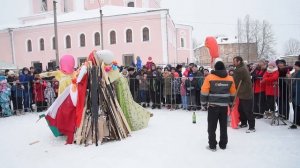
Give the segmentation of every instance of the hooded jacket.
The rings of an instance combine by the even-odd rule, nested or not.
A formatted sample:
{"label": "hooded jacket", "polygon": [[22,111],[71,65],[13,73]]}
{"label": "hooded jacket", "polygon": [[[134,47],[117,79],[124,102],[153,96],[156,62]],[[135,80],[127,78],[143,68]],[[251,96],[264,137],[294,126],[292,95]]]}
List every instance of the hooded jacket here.
{"label": "hooded jacket", "polygon": [[209,103],[210,105],[225,106],[231,105],[233,101],[235,93],[236,93],[235,85],[234,81],[232,77],[228,75],[226,70],[219,70],[217,71],[212,71],[205,79],[203,84],[201,88],[201,95],[200,100],[201,98],[201,104],[205,105],[205,104]]}

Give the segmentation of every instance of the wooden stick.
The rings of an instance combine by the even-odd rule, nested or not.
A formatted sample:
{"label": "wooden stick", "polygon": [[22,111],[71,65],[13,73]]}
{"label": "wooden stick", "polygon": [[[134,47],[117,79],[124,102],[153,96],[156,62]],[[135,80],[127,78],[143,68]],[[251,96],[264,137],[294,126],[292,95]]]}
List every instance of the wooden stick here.
{"label": "wooden stick", "polygon": [[34,141],[30,143],[28,144],[31,145],[41,142],[37,140],[38,141]]}

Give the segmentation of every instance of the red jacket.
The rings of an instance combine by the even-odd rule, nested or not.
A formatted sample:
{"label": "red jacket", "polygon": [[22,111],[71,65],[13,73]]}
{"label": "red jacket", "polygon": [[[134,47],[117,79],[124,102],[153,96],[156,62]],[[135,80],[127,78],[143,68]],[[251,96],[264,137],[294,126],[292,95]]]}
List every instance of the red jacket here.
{"label": "red jacket", "polygon": [[265,75],[266,70],[256,70],[252,73],[253,81],[254,79],[253,87],[254,93],[266,92],[265,91],[266,88],[265,83],[261,83],[264,73]]}
{"label": "red jacket", "polygon": [[278,96],[278,81],[279,73],[277,69],[276,71],[275,71],[271,73],[267,71],[265,73],[263,77],[262,83],[264,83],[266,87],[265,94],[268,96]]}
{"label": "red jacket", "polygon": [[41,81],[41,84],[40,81],[34,81],[33,89],[34,99],[35,102],[43,102],[44,100],[44,91],[46,87],[46,85],[45,81]]}

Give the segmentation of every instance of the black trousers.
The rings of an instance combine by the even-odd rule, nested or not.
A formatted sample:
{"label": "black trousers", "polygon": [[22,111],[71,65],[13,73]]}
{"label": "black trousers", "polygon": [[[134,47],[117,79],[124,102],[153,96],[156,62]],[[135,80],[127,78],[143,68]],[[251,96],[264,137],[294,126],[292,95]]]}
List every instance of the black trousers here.
{"label": "black trousers", "polygon": [[268,95],[267,97],[266,95],[266,111],[270,110],[272,112],[276,111],[275,110],[275,97],[273,96]]}
{"label": "black trousers", "polygon": [[253,108],[254,113],[257,113],[263,115],[265,111],[266,99],[265,92],[261,92],[259,93],[255,93],[254,96],[253,102],[254,102],[253,106],[254,110]]}
{"label": "black trousers", "polygon": [[220,130],[220,137],[219,146],[222,147],[226,148],[227,142],[228,144],[227,125],[227,117],[228,107],[226,106],[213,106],[215,107],[209,106],[208,109],[208,115],[207,119],[208,123],[208,134],[209,144],[210,148],[215,148],[217,143],[216,138],[216,131],[218,122],[219,120]]}
{"label": "black trousers", "polygon": [[240,118],[241,124],[242,124],[246,125],[248,121],[249,127],[249,129],[254,129],[255,127],[255,121],[252,109],[252,101],[253,103],[252,99],[240,99],[239,104],[238,110],[240,114]]}

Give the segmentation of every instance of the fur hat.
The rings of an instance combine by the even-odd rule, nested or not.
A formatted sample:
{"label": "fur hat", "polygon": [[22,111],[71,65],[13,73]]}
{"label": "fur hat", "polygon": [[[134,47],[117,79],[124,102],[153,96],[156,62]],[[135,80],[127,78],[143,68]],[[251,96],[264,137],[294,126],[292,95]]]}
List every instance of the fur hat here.
{"label": "fur hat", "polygon": [[214,66],[215,70],[226,70],[224,63],[221,61],[217,61]]}

